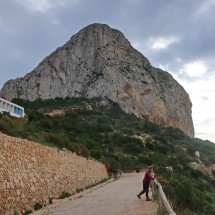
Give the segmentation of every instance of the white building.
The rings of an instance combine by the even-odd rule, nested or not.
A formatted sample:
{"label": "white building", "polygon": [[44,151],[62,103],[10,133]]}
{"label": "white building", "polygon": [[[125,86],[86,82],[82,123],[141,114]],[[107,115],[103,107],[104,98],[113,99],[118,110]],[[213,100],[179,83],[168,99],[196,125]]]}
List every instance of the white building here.
{"label": "white building", "polygon": [[11,116],[20,117],[24,117],[25,113],[24,112],[24,108],[13,103],[6,100],[2,98],[0,98],[0,113],[7,112],[9,112]]}

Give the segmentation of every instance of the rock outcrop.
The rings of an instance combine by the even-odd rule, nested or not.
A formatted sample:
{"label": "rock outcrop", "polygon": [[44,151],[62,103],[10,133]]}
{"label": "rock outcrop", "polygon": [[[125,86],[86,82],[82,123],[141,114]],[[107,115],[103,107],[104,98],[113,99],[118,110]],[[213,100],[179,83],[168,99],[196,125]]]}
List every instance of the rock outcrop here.
{"label": "rock outcrop", "polygon": [[143,55],[133,48],[129,42],[120,31],[113,29],[106,25],[100,24],[93,24],[84,28],[70,39],[66,44],[59,48],[46,58],[31,72],[20,78],[6,82],[1,91],[0,96],[4,96],[8,100],[15,98],[21,98],[29,100],[34,100],[38,98],[47,99],[58,97],[83,97],[92,98],[97,97],[104,98],[108,98],[118,103],[123,110],[128,113],[133,113],[139,117],[143,117],[153,122],[162,126],[171,126],[179,128],[192,137],[194,136],[194,129],[191,114],[191,103],[189,96],[183,88],[169,73],[153,67],[148,60]]}

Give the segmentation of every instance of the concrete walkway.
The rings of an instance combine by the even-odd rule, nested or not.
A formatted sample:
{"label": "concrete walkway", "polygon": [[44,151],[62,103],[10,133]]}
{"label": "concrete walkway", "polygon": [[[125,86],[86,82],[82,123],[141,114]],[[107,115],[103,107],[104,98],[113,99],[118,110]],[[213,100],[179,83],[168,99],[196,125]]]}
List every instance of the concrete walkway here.
{"label": "concrete walkway", "polygon": [[[156,215],[158,206],[155,201],[145,201],[145,195],[141,196],[141,200],[138,199],[136,195],[141,191],[142,187],[142,180],[144,173],[131,173],[127,174],[124,174],[120,179],[107,184],[106,185],[87,194],[83,194],[83,196],[77,199],[75,199],[63,205],[58,208],[51,211],[47,214],[54,215]],[[151,197],[151,191],[149,195]]]}

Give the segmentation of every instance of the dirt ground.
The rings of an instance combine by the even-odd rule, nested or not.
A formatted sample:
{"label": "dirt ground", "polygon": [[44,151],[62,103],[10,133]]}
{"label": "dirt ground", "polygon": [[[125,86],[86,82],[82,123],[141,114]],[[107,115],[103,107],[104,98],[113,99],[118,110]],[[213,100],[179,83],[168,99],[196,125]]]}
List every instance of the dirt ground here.
{"label": "dirt ground", "polygon": [[[84,192],[76,199],[74,199],[54,209],[50,209],[47,213],[47,210],[39,214],[60,215],[157,215],[158,204],[154,201],[145,201],[145,194],[141,196],[141,200],[137,199],[137,195],[142,189],[142,180],[144,173],[129,173],[123,175],[117,180],[107,184],[94,189],[90,193]],[[152,198],[151,190],[149,196]]]}

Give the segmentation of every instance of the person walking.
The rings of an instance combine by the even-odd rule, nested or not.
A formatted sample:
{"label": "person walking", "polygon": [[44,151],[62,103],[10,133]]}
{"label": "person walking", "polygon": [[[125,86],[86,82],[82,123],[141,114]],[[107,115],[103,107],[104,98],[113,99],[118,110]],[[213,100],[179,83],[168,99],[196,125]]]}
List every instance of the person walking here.
{"label": "person walking", "polygon": [[154,175],[152,175],[153,170],[153,166],[149,166],[147,171],[146,172],[144,176],[143,183],[143,190],[136,196],[140,199],[141,199],[141,195],[145,193],[146,193],[146,201],[151,201],[151,200],[148,195],[149,189],[149,187],[151,180],[154,180]]}

